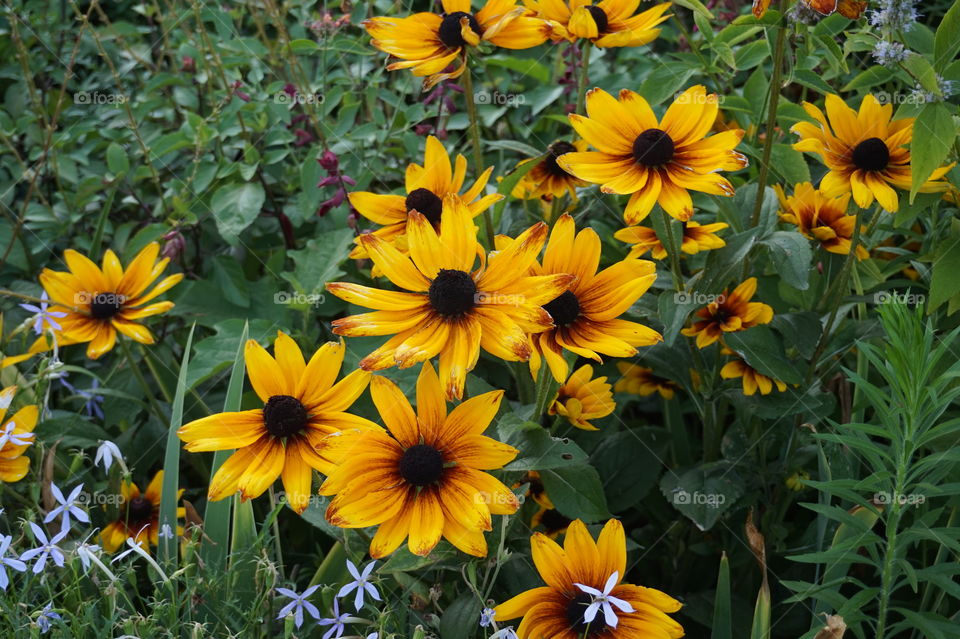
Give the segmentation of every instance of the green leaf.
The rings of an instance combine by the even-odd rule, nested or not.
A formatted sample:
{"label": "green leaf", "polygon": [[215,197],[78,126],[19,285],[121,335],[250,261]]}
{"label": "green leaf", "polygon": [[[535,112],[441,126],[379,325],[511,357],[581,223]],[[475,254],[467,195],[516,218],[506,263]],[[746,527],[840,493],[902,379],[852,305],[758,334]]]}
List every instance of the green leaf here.
{"label": "green leaf", "polygon": [[588,464],[571,464],[563,467],[540,471],[540,476],[545,488],[556,508],[563,515],[571,519],[580,519],[587,523],[595,522],[607,519],[611,516],[608,509],[602,484],[596,469]]}
{"label": "green leaf", "polygon": [[233,183],[219,187],[211,199],[211,207],[218,231],[223,239],[233,246],[237,244],[239,234],[254,221],[261,211],[265,200],[265,193],[263,187],[258,183]]}
{"label": "green leaf", "polygon": [[886,82],[890,80],[893,76],[893,71],[886,67],[879,65],[875,65],[861,72],[842,88],[844,92],[852,91],[858,89],[868,89]]}
{"label": "green leaf", "polygon": [[320,46],[315,41],[307,39],[296,39],[289,42],[288,52],[297,55],[301,55],[313,53],[319,50]]}
{"label": "green leaf", "polygon": [[791,362],[785,355],[781,339],[773,330],[766,326],[761,325],[742,331],[726,334],[724,338],[725,344],[744,359],[746,363],[764,375],[791,384],[798,384],[802,382],[802,376],[795,363]]}
{"label": "green leaf", "polygon": [[[347,228],[321,234],[318,238],[310,239],[304,249],[288,252],[295,264],[294,272],[285,272],[280,275],[296,287],[298,293],[310,296],[322,294],[327,283],[343,275],[342,264],[347,257],[353,244],[354,235],[351,229]],[[279,303],[285,303],[285,300],[278,298]]]}
{"label": "green leaf", "polygon": [[496,231],[500,223],[505,206],[508,201],[512,199],[511,193],[516,186],[524,176],[539,164],[545,156],[545,154],[536,157],[510,171],[499,184],[498,193],[504,196],[502,200],[494,205],[492,216],[494,230]]}
{"label": "green leaf", "polygon": [[714,15],[698,0],[674,0],[674,4],[688,9],[698,15],[700,15],[709,20],[714,19]]}
{"label": "green leaf", "polygon": [[106,152],[107,165],[109,170],[114,174],[118,176],[125,174],[129,171],[130,166],[126,151],[118,143],[112,142],[108,146]]}
{"label": "green leaf", "polygon": [[775,171],[781,175],[788,182],[792,184],[803,182],[809,182],[811,178],[808,165],[802,154],[794,149],[788,144],[781,144],[777,143],[772,145],[771,150],[771,164]]}
{"label": "green leaf", "polygon": [[699,68],[680,62],[670,62],[655,67],[646,77],[638,91],[651,105],[657,105],[672,97],[682,88],[686,87],[687,81]]}
{"label": "green leaf", "polygon": [[960,3],[954,1],[936,31],[934,45],[934,67],[938,70],[943,70],[955,59],[960,51],[960,13]]}
{"label": "green leaf", "polygon": [[932,93],[938,97],[943,97],[940,88],[936,72],[924,55],[913,53],[901,64],[909,70],[919,83],[922,88]]}
{"label": "green leaf", "polygon": [[732,607],[730,587],[730,575],[729,560],[725,551],[721,557],[715,597],[711,639],[733,639],[732,624]]}
{"label": "green leaf", "polygon": [[520,450],[519,456],[503,468],[508,471],[524,471],[557,468],[586,461],[587,455],[577,444],[566,438],[554,438],[537,423],[521,420],[515,413],[502,417],[497,426],[502,441]]}
{"label": "green leaf", "polygon": [[764,579],[757,597],[751,628],[750,639],[770,639],[771,635],[771,596],[768,583]]}
{"label": "green leaf", "polygon": [[591,455],[591,463],[598,471],[604,486],[612,487],[606,499],[610,510],[615,513],[622,512],[632,507],[642,500],[654,485],[664,466],[663,457],[667,442],[667,434],[661,429],[647,428],[636,430],[626,430],[604,438],[600,445]]}
{"label": "green leaf", "polygon": [[[548,83],[550,76],[550,70],[544,65],[532,58],[522,58],[506,55],[492,55],[484,58],[484,62],[488,65],[503,67],[517,72],[535,79],[542,84]],[[482,90],[480,86],[477,86],[478,91]]]}
{"label": "green leaf", "polygon": [[658,315],[664,326],[663,335],[663,343],[667,346],[671,346],[679,334],[690,312],[694,310],[697,306],[686,300],[690,300],[689,294],[678,292],[674,290],[666,290],[658,296]]}
{"label": "green leaf", "polygon": [[405,543],[391,555],[389,560],[378,570],[379,573],[406,572],[418,571],[444,560],[456,558],[458,554],[457,550],[447,543],[442,542],[425,557],[418,556],[411,553]]}
{"label": "green leaf", "polygon": [[[273,321],[262,319],[252,320],[247,327],[247,320],[237,318],[222,321],[213,326],[215,334],[200,341],[195,345],[193,355],[191,359],[192,365],[188,373],[188,389],[193,389],[201,382],[210,378],[228,367],[232,363],[236,365],[238,335],[245,335],[248,330],[258,335],[269,335],[276,326]],[[242,360],[242,349],[240,353]]]}
{"label": "green leaf", "polygon": [[[180,442],[176,431],[182,426],[184,399],[187,388],[186,382],[192,341],[196,325],[193,324],[188,335],[182,359],[172,406],[164,459],[164,473],[162,485],[161,502],[158,522],[161,528],[168,525],[171,531],[176,531],[177,525],[176,513],[179,490],[179,474]],[[179,537],[175,534],[160,538],[158,552],[159,559],[175,571],[178,560],[178,549]]]}
{"label": "green leaf", "polygon": [[951,223],[951,233],[938,244],[933,262],[930,289],[930,297],[927,307],[927,312],[932,313],[947,300],[952,298],[960,292],[960,277],[956,277],[960,269],[960,221],[953,219]]}
{"label": "green leaf", "polygon": [[480,615],[482,606],[477,596],[470,592],[465,592],[445,609],[440,620],[440,635],[446,639],[469,639],[474,636],[474,630],[477,625]]}
{"label": "green leaf", "polygon": [[690,520],[702,531],[710,530],[725,511],[730,509],[743,492],[744,483],[733,470],[731,464],[725,460],[704,464],[687,470],[671,471],[664,474],[660,483],[661,492],[670,504]]}
{"label": "green leaf", "polygon": [[909,201],[912,203],[922,184],[928,180],[933,172],[943,164],[956,137],[957,133],[950,110],[940,101],[926,104],[914,123],[913,136],[910,146],[912,162],[912,182]]}
{"label": "green leaf", "polygon": [[809,278],[812,253],[809,240],[799,233],[792,231],[775,231],[763,239],[758,243],[769,248],[771,262],[775,265],[784,282],[800,290],[806,290],[809,285]]}

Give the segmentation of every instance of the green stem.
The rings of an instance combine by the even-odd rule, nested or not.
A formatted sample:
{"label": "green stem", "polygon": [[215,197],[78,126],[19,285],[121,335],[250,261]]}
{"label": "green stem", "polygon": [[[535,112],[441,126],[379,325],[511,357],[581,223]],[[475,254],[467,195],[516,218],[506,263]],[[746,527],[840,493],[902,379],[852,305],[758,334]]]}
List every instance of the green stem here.
{"label": "green stem", "polygon": [[130,368],[144,392],[151,410],[160,421],[162,423],[166,423],[168,419],[163,413],[156,401],[153,392],[150,388],[139,367],[138,362],[134,361],[133,353],[124,337],[119,337],[118,340],[124,353]]}
{"label": "green stem", "polygon": [[683,282],[680,262],[679,259],[679,248],[673,233],[672,224],[672,219],[665,211],[661,211],[667,243],[667,250],[670,263],[670,268],[675,290],[679,292],[683,290]]}
{"label": "green stem", "polygon": [[532,418],[536,420],[546,413],[556,391],[555,384],[552,373],[546,361],[542,359],[537,381],[535,408]]}
{"label": "green stem", "polygon": [[[480,176],[483,172],[484,166],[479,124],[472,77],[472,72],[468,66],[463,76],[464,91],[469,121],[469,132],[473,150],[475,175]],[[487,248],[491,250],[495,247],[493,222],[490,209],[488,208],[483,211],[484,226]]]}
{"label": "green stem", "polygon": [[585,39],[580,51],[579,59],[580,67],[578,71],[578,81],[577,85],[578,91],[576,109],[576,113],[581,115],[585,114],[585,103],[587,88],[590,51],[590,42]]}

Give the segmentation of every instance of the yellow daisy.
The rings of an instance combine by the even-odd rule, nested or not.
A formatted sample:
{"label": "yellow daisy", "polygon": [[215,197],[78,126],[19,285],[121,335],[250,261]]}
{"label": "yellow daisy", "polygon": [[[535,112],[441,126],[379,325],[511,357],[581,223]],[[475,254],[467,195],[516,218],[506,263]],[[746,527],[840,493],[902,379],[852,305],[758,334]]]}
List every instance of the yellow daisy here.
{"label": "yellow daisy", "polygon": [[[703,225],[691,220],[682,223],[681,253],[693,255],[703,251],[716,249],[725,246],[725,241],[715,234],[718,231],[729,227],[727,223],[715,223]],[[629,257],[640,257],[650,250],[652,259],[664,259],[669,254],[654,229],[642,226],[631,226],[615,231],[614,237],[619,240],[633,244]]]}
{"label": "yellow daisy", "polygon": [[[121,547],[128,538],[133,538],[137,544],[146,550],[152,545],[158,545],[160,528],[159,517],[164,472],[159,470],[154,476],[145,491],[141,493],[137,485],[129,481],[122,482],[120,488],[121,492],[120,517],[106,526],[100,535],[104,550],[112,553]],[[185,508],[179,506],[176,513],[177,519],[185,517]],[[178,525],[175,533],[179,538],[183,533],[183,527]],[[177,495],[177,501],[182,495],[182,488]]]}
{"label": "yellow daisy", "polygon": [[[384,195],[367,192],[355,192],[348,195],[351,205],[364,217],[382,226],[371,232],[406,252],[405,230],[409,212],[416,210],[439,230],[443,199],[451,194],[460,196],[473,218],[504,197],[499,194],[482,195],[494,167],[488,167],[467,190],[461,193],[465,183],[467,160],[462,154],[457,154],[454,165],[441,142],[431,134],[427,139],[423,166],[413,163],[407,166],[405,182],[406,195]],[[359,241],[349,257],[356,259],[369,257]]]}
{"label": "yellow daisy", "polygon": [[678,384],[669,379],[656,375],[652,369],[621,361],[616,364],[622,376],[614,385],[614,391],[620,393],[626,393],[644,396],[649,396],[658,392],[662,398],[669,400],[674,398],[675,392],[679,388]]}
{"label": "yellow daisy", "polygon": [[757,325],[769,323],[773,317],[773,309],[767,304],[749,301],[756,292],[757,284],[756,278],[750,277],[730,292],[724,291],[717,299],[696,312],[696,318],[691,326],[682,330],[682,334],[691,337],[696,337],[696,343],[699,348],[704,348],[718,341],[724,333],[745,330]]}
{"label": "yellow daisy", "polygon": [[[399,59],[388,66],[388,70],[409,68],[416,77],[428,76],[423,85],[428,88],[443,80],[458,78],[466,68],[465,50],[469,46],[476,46],[483,42],[510,49],[525,49],[543,44],[549,35],[551,27],[513,0],[487,0],[482,8],[473,13],[470,0],[442,0],[443,13],[420,12],[405,18],[377,17],[366,20],[362,24],[373,39],[371,44],[376,48]],[[459,59],[461,63],[453,71],[443,71]]]}
{"label": "yellow daisy", "polygon": [[[809,239],[817,240],[826,251],[843,255],[849,254],[856,220],[856,216],[846,214],[850,196],[850,192],[835,198],[825,196],[820,190],[815,189],[810,182],[796,184],[793,195],[787,197],[781,185],[773,185],[781,204],[780,219],[796,226],[799,232]],[[869,253],[861,244],[856,247],[857,259],[869,258]]]}
{"label": "yellow daisy", "polygon": [[[142,249],[125,270],[115,253],[109,249],[105,252],[101,268],[85,256],[73,250],[64,251],[64,256],[69,272],[60,272],[45,268],[38,278],[52,301],[67,311],[66,317],[58,320],[63,338],[58,344],[88,343],[86,354],[90,359],[97,359],[114,347],[118,332],[142,344],[153,344],[155,339],[152,333],[136,321],[165,312],[174,306],[173,302],[166,301],[144,305],[181,281],[184,274],[169,275],[148,291],[149,287],[162,273],[169,262],[169,258],[158,259],[160,247],[158,243],[151,243]],[[41,350],[46,348],[46,339],[42,336],[38,341],[43,343]]]}
{"label": "yellow daisy", "polygon": [[554,327],[536,332],[531,338],[533,352],[530,359],[531,371],[536,377],[543,357],[557,382],[563,383],[569,375],[569,367],[563,357],[564,349],[601,363],[601,354],[616,357],[628,357],[637,354],[636,347],[652,345],[662,339],[659,333],[641,324],[619,318],[649,289],[656,277],[654,263],[629,257],[597,273],[601,251],[601,243],[598,233],[588,228],[576,233],[574,218],[564,214],[558,220],[551,232],[541,266],[534,265],[535,271],[540,275],[570,273],[576,277],[562,293],[549,297],[543,307],[553,319]]}
{"label": "yellow daisy", "polygon": [[28,447],[34,443],[35,436],[33,433],[39,414],[37,405],[28,405],[23,407],[7,420],[7,413],[17,390],[17,386],[10,386],[0,391],[0,482],[11,483],[19,481],[25,477],[29,469],[31,459],[24,454]]}
{"label": "yellow daisy", "polygon": [[555,507],[546,492],[539,473],[536,471],[528,471],[517,483],[513,485],[513,489],[517,489],[524,485],[528,486],[527,491],[523,497],[532,499],[543,508],[552,509]]}
{"label": "yellow daisy", "polygon": [[[510,194],[515,198],[522,199],[532,199],[539,198],[548,202],[569,193],[572,201],[577,202],[576,188],[587,186],[588,183],[575,177],[566,171],[557,164],[557,158],[566,153],[586,150],[588,144],[582,140],[577,140],[572,143],[560,140],[550,144],[543,159],[522,177]],[[521,160],[517,165],[518,168],[532,161],[536,158]]]}
{"label": "yellow daisy", "polygon": [[724,348],[721,354],[734,355],[733,359],[724,365],[720,372],[722,379],[735,379],[740,378],[742,382],[742,388],[745,395],[749,396],[753,395],[759,390],[761,395],[766,395],[772,392],[774,387],[780,392],[786,391],[787,386],[783,381],[765,376],[750,366],[742,359],[729,349]]}
{"label": "yellow daisy", "polygon": [[595,5],[589,0],[524,0],[524,4],[549,23],[552,39],[574,41],[579,38],[589,39],[596,47],[637,47],[653,41],[662,31],[657,26],[668,19],[671,15],[662,15],[672,6],[669,1],[635,15],[639,4],[638,0],[603,0]]}
{"label": "yellow daisy", "polygon": [[416,389],[416,413],[396,383],[376,375],[371,382],[371,396],[389,432],[377,429],[342,434],[330,450],[337,463],[320,489],[321,494],[334,496],[325,515],[331,524],[348,529],[380,525],[368,548],[373,559],[389,555],[409,537],[408,548],[414,554],[426,557],[442,537],[467,554],[485,557],[488,548],[482,531],[492,530],[491,514],[513,514],[519,507],[519,500],[505,485],[485,471],[497,469],[513,460],[518,450],[483,435],[499,409],[504,391],[491,391],[466,400],[447,413],[443,386],[429,361],[422,366]]}
{"label": "yellow daisy", "polygon": [[567,381],[560,388],[549,408],[549,415],[562,415],[575,427],[585,430],[599,430],[587,420],[598,419],[608,416],[614,411],[615,407],[610,385],[605,377],[592,378],[594,368],[590,365],[584,365],[571,375]]}
{"label": "yellow daisy", "polygon": [[549,508],[541,506],[531,519],[531,529],[542,528],[545,535],[551,539],[555,539],[567,531],[572,521],[557,510],[553,508]]}
{"label": "yellow daisy", "polygon": [[687,221],[693,214],[693,205],[689,190],[724,196],[734,196],[734,190],[729,181],[719,174],[720,170],[737,170],[747,166],[747,157],[733,150],[743,137],[742,129],[727,131],[707,137],[718,114],[718,96],[706,93],[704,86],[696,85],[678,96],[659,122],[647,102],[637,93],[624,89],[617,99],[599,88],[588,91],[586,101],[587,117],[573,113],[568,116],[576,132],[598,151],[566,154],[556,160],[561,167],[581,179],[602,185],[603,193],[632,194],[624,212],[624,220],[631,226],[643,221],[657,201],[665,211],[678,220]]}
{"label": "yellow daisy", "polygon": [[[476,239],[472,216],[459,197],[445,198],[440,234],[421,213],[411,211],[407,225],[409,258],[376,235],[363,235],[359,240],[375,264],[392,283],[408,292],[385,291],[356,284],[339,282],[327,284],[328,291],[349,302],[377,310],[373,312],[339,319],[332,322],[336,334],[349,336],[394,335],[387,342],[359,362],[363,370],[378,371],[397,365],[404,369],[439,355],[439,373],[449,398],[461,398],[467,373],[476,365],[481,347],[496,357],[511,361],[524,361],[532,354],[527,334],[552,328],[551,316],[540,306],[561,294],[574,276],[565,272],[537,277],[527,275],[546,238],[547,226],[540,222],[521,234],[511,246],[487,257]],[[480,267],[473,269],[479,255]]]}
{"label": "yellow daisy", "polygon": [[[682,604],[660,590],[622,583],[626,570],[626,539],[622,524],[616,520],[609,520],[601,532],[598,540],[594,541],[583,522],[576,519],[570,524],[565,536],[563,548],[543,534],[535,533],[531,538],[532,558],[538,572],[547,585],[524,592],[496,607],[494,617],[497,622],[523,617],[516,634],[522,639],[577,639],[599,637],[611,639],[634,639],[642,637],[676,639],[684,635],[683,627],[666,614],[678,611]],[[611,608],[606,615],[590,605],[598,600],[594,592],[606,596]]]}
{"label": "yellow daisy", "polygon": [[[825,97],[826,115],[816,106],[807,102],[803,103],[804,110],[818,123],[801,122],[794,125],[791,130],[800,136],[800,141],[793,145],[793,149],[818,154],[829,169],[820,184],[821,191],[830,198],[850,191],[859,208],[868,208],[876,198],[882,208],[889,212],[898,211],[899,201],[894,187],[909,191],[912,184],[911,156],[907,145],[911,142],[915,117],[892,120],[893,104],[881,105],[872,94],[865,95],[858,111],[851,110],[839,96],[831,94]],[[948,184],[941,179],[956,163],[936,169],[920,188],[920,192],[940,192],[948,189]]]}
{"label": "yellow daisy", "polygon": [[281,477],[288,503],[299,513],[307,507],[312,490],[313,469],[326,473],[331,465],[323,453],[331,435],[350,429],[377,428],[373,422],[345,412],[368,386],[370,373],[356,369],[336,383],[346,351],[343,342],[329,342],[320,347],[307,363],[295,340],[278,331],[273,357],[253,339],[245,344],[245,359],[247,375],[254,390],[264,404],[262,409],[215,414],[192,422],[180,428],[177,433],[188,451],[195,452],[237,449],[216,472],[209,487],[208,498],[214,502],[240,491],[243,500],[258,497]]}

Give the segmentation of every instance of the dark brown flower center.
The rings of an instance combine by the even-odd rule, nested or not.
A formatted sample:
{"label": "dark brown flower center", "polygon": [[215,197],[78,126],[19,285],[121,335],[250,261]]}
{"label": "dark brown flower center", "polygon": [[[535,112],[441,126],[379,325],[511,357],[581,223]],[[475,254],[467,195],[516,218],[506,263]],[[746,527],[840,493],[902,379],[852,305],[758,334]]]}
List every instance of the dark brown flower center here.
{"label": "dark brown flower center", "polygon": [[428,293],[430,302],[434,309],[439,315],[452,318],[460,316],[472,309],[476,303],[477,289],[475,283],[469,274],[463,271],[452,269],[441,269],[431,283]]}
{"label": "dark brown flower center", "polygon": [[98,319],[107,319],[111,318],[121,310],[124,301],[124,297],[117,293],[109,292],[95,293],[90,300],[90,313],[93,318]]}
{"label": "dark brown flower center", "polygon": [[599,34],[603,34],[606,30],[608,26],[608,18],[604,10],[597,6],[588,6],[587,9],[597,26],[598,32]]}
{"label": "dark brown flower center", "polygon": [[570,291],[565,292],[542,307],[550,314],[553,319],[554,323],[557,327],[564,327],[574,322],[579,316],[581,307],[578,299],[575,294]]}
{"label": "dark brown flower center", "polygon": [[404,480],[412,485],[422,487],[439,481],[443,474],[444,462],[441,452],[432,446],[425,444],[419,444],[410,447],[405,450],[399,462],[399,471]]}
{"label": "dark brown flower center", "polygon": [[568,603],[566,609],[567,618],[571,628],[575,633],[578,638],[585,636],[589,629],[589,633],[586,636],[591,638],[599,635],[606,627],[600,612],[590,625],[584,619],[584,614],[588,606],[592,603],[593,599],[589,594],[582,592],[578,592],[575,597],[571,598]]}
{"label": "dark brown flower center", "polygon": [[308,419],[307,410],[299,400],[291,396],[285,395],[275,395],[270,397],[263,409],[263,417],[265,426],[268,432],[276,437],[285,437],[297,434],[306,427]]}
{"label": "dark brown flower center", "polygon": [[149,521],[153,513],[153,505],[149,500],[142,496],[137,496],[129,501],[127,508],[127,513],[128,523],[140,523]]}
{"label": "dark brown flower center", "polygon": [[867,171],[882,171],[887,167],[890,157],[889,149],[881,138],[873,137],[859,143],[854,149],[852,155],[852,161],[857,168]]}
{"label": "dark brown flower center", "polygon": [[427,218],[434,226],[439,226],[442,213],[442,202],[441,198],[426,188],[418,188],[407,195],[405,202],[407,211],[416,210]]}
{"label": "dark brown flower center", "polygon": [[565,529],[572,521],[555,509],[549,509],[544,512],[540,521],[541,525],[548,531],[559,531]]}
{"label": "dark brown flower center", "polygon": [[675,149],[673,141],[665,131],[653,128],[645,131],[636,138],[633,145],[633,155],[637,163],[650,167],[654,167],[663,165],[670,161],[673,157]]}
{"label": "dark brown flower center", "polygon": [[462,35],[461,18],[467,18],[470,29],[475,33],[479,35],[482,33],[478,22],[473,15],[462,11],[458,11],[444,15],[438,32],[438,36],[442,43],[451,49],[464,46],[467,44]]}
{"label": "dark brown flower center", "polygon": [[568,153],[575,152],[576,148],[573,144],[563,141],[557,141],[550,145],[546,156],[542,163],[545,170],[551,175],[559,177],[565,177],[569,175],[557,162],[557,158],[562,155]]}

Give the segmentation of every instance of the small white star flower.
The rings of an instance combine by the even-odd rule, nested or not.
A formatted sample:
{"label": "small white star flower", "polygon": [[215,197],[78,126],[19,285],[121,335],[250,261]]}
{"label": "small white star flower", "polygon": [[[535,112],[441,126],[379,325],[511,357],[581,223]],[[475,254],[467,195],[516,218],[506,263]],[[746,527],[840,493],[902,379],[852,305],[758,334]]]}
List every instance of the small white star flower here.
{"label": "small white star flower", "polygon": [[369,577],[374,568],[376,562],[372,561],[365,566],[362,573],[357,568],[349,559],[346,560],[347,568],[354,580],[341,588],[337,595],[338,598],[347,596],[356,588],[356,595],[354,600],[355,608],[358,612],[362,607],[365,593],[369,594],[375,601],[381,601],[380,595],[376,589],[369,581]]}
{"label": "small white star flower", "polygon": [[117,445],[110,441],[101,441],[96,454],[94,462],[95,466],[100,464],[102,461],[105,472],[108,472],[114,460],[122,460],[122,454]]}
{"label": "small white star flower", "polygon": [[82,483],[78,485],[71,491],[69,495],[65,498],[59,487],[51,482],[51,490],[59,505],[48,513],[44,520],[44,523],[49,523],[54,520],[57,516],[62,515],[62,520],[61,529],[64,533],[70,529],[70,516],[74,517],[79,521],[85,523],[90,523],[89,515],[80,507],[81,502],[79,500],[83,487]]}
{"label": "small white star flower", "polygon": [[592,597],[592,602],[585,610],[583,619],[588,624],[593,622],[598,612],[602,609],[606,625],[613,628],[617,628],[618,618],[612,607],[615,607],[624,613],[631,613],[636,612],[631,604],[610,594],[619,581],[619,573],[615,571],[608,579],[602,592],[595,588],[578,583],[573,584],[578,588]]}

